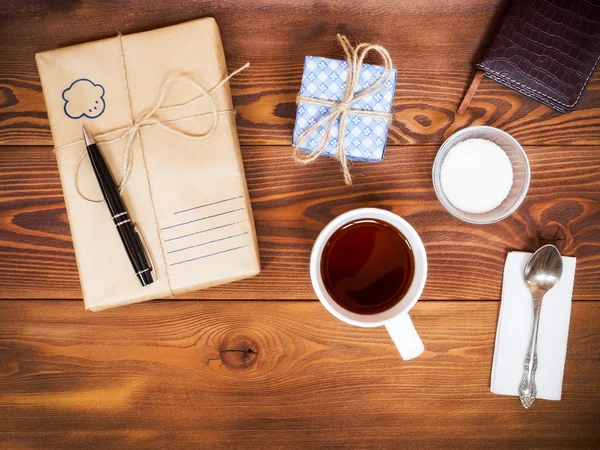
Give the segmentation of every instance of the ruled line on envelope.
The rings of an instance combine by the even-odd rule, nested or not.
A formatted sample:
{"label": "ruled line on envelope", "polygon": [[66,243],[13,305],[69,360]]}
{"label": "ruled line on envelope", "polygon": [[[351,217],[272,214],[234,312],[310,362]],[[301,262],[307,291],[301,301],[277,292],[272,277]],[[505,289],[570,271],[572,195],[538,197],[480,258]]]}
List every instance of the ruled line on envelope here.
{"label": "ruled line on envelope", "polygon": [[240,208],[236,209],[208,216],[176,224],[161,228],[161,231],[181,226],[200,221],[220,216],[240,211],[244,209],[245,208]]}
{"label": "ruled line on envelope", "polygon": [[237,250],[242,248],[247,247],[247,245],[243,245],[243,246],[236,247],[218,252],[189,259],[170,264],[170,266],[173,266],[193,261],[206,258],[217,255]]}
{"label": "ruled line on envelope", "polygon": [[238,224],[245,222],[245,220],[240,221],[234,222],[219,226],[186,234],[179,236],[167,239],[166,239],[162,242],[167,242],[180,239],[198,234],[215,230]]}
{"label": "ruled line on envelope", "polygon": [[216,239],[202,243],[193,245],[186,247],[166,252],[168,254],[174,253],[189,249],[206,245],[213,243],[230,239],[240,236],[248,234],[247,232],[242,232],[244,233],[241,233]]}
{"label": "ruled line on envelope", "polygon": [[174,212],[174,214],[179,214],[185,212],[191,211],[197,209],[203,208],[209,206],[222,203],[233,200],[241,198],[243,198],[243,194],[238,196],[229,198],[222,200],[209,203],[202,205],[189,208]]}

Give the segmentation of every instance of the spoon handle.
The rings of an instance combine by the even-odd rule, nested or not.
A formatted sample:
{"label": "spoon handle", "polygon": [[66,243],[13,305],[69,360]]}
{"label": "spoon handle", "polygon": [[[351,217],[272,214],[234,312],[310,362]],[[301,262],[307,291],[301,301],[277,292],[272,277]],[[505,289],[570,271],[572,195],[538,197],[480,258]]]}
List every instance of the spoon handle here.
{"label": "spoon handle", "polygon": [[537,367],[537,343],[541,306],[542,295],[538,298],[534,298],[534,314],[533,329],[529,349],[524,364],[524,371],[522,380],[519,387],[519,397],[524,408],[528,409],[532,405],[536,398],[537,391],[535,381],[535,375]]}

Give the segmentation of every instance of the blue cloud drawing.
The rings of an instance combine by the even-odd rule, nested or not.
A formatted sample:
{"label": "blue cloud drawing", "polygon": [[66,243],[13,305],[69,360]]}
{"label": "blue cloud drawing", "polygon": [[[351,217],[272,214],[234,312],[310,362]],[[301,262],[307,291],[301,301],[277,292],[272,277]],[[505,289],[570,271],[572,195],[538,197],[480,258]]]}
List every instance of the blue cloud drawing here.
{"label": "blue cloud drawing", "polygon": [[62,97],[65,102],[64,107],[64,111],[67,116],[73,119],[78,119],[84,116],[91,119],[99,117],[104,112],[106,105],[104,98],[105,90],[103,86],[85,78],[76,80],[66,89],[62,93]]}

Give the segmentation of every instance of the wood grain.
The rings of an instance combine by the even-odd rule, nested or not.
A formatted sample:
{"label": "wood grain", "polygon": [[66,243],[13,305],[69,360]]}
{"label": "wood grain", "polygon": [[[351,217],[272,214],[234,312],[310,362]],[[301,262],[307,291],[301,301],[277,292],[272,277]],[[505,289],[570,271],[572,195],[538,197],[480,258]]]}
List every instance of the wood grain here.
{"label": "wood grain", "polygon": [[[0,338],[0,449],[53,448],[419,448],[600,448],[597,426],[600,421],[600,251],[600,73],[594,76],[576,111],[564,116],[486,78],[463,117],[455,113],[472,77],[474,65],[497,23],[506,0],[369,0],[255,0],[189,0],[181,3],[152,0],[61,2],[32,0],[3,2],[0,12],[0,299]],[[230,71],[250,60],[253,66],[232,80],[232,95],[259,240],[263,272],[253,279],[185,295],[203,302],[158,301],[95,313],[84,311],[64,203],[34,53],[58,47],[165,26],[205,16],[217,18]],[[427,350],[415,361],[403,362],[383,329],[355,329],[332,318],[314,299],[307,270],[310,248],[322,226],[340,213],[363,206],[382,207],[404,216],[424,238],[431,269],[423,300],[446,300],[419,302],[411,314]],[[335,41],[336,32],[387,46],[399,71],[386,157],[382,164],[354,164],[355,186],[344,187],[336,162],[325,157],[305,168],[291,162],[290,144],[304,55],[343,56]],[[508,250],[532,250],[556,235],[562,253],[578,256],[574,299],[591,301],[573,303],[562,402],[537,401],[530,411],[523,410],[517,399],[489,394],[491,364],[499,304],[499,299],[503,263]],[[505,129],[525,145],[534,173],[529,194],[518,212],[498,225],[468,226],[443,211],[431,188],[431,165],[440,142],[460,128],[481,123]],[[489,281],[487,287],[476,282],[482,277]]]}
{"label": "wood grain", "polygon": [[335,32],[346,33],[357,40],[380,43],[388,48],[399,71],[394,104],[394,119],[389,135],[389,144],[438,144],[455,131],[469,125],[489,124],[511,132],[523,144],[599,145],[600,138],[600,75],[594,76],[577,110],[567,115],[562,115],[488,79],[484,79],[470,107],[462,117],[455,113],[473,75],[473,64],[479,57],[505,3],[501,0],[447,0],[432,2],[425,0],[399,2],[351,0],[347,2],[295,0],[292,6],[284,0],[265,0],[246,2],[241,8],[238,1],[168,2],[135,0],[111,3],[109,8],[102,2],[69,3],[36,1],[8,2],[0,13],[0,144],[25,145],[51,145],[52,141],[34,57],[37,52],[116,35],[118,31],[126,34],[155,28],[205,16],[214,16],[220,26],[230,71],[250,60],[252,67],[232,80],[232,91],[237,112],[238,131],[243,145],[254,144],[289,145],[295,117],[295,98],[298,93],[305,55],[343,57],[335,38]]}
{"label": "wood grain", "polygon": [[361,329],[338,322],[316,302],[155,302],[96,313],[85,312],[79,302],[60,301],[0,302],[0,434],[1,448],[199,448],[502,448],[596,448],[600,443],[597,427],[600,417],[600,341],[596,324],[600,321],[600,303],[583,301],[573,305],[562,401],[558,402],[539,400],[526,412],[515,397],[495,396],[488,391],[498,309],[498,303],[470,302],[419,302],[411,313],[425,343],[426,352],[416,360],[403,362],[383,328]]}
{"label": "wood grain", "polygon": [[[461,299],[480,300],[499,299],[504,260],[509,250],[533,251],[540,243],[546,243],[558,232],[557,244],[563,253],[578,257],[574,298],[580,300],[598,300],[600,296],[600,154],[592,147],[526,147],[533,173],[530,189],[524,204],[512,217],[493,225],[471,226],[447,214],[435,196],[431,182],[431,167],[438,147],[397,147],[389,149],[383,162],[354,164],[355,186],[345,187],[336,161],[324,157],[308,167],[298,166],[292,161],[290,147],[253,146],[244,148],[243,157],[256,221],[263,272],[254,278],[208,290],[185,294],[184,298],[205,299],[310,299],[314,297],[308,274],[308,262],[312,243],[325,224],[341,213],[359,207],[378,207],[391,210],[405,217],[421,235],[428,253],[429,277],[422,299]],[[48,147],[0,147],[0,296],[7,298],[81,298],[81,292],[54,155]],[[487,280],[486,286],[476,282],[481,276]]]}

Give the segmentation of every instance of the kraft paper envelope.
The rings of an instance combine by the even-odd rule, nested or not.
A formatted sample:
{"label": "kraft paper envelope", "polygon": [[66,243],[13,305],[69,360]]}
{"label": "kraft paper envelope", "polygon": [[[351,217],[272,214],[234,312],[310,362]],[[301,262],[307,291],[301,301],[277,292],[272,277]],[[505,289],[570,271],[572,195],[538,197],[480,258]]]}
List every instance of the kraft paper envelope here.
{"label": "kraft paper envelope", "polygon": [[[211,134],[203,138],[189,138],[160,125],[141,127],[132,142],[129,175],[121,195],[131,217],[141,230],[155,268],[155,282],[143,288],[134,273],[106,205],[89,201],[84,198],[101,199],[102,195],[90,164],[82,138],[82,124],[94,135],[117,183],[123,178],[127,136],[114,141],[156,105],[167,80],[174,75],[185,75],[208,92],[228,76],[218,28],[213,18],[206,18],[147,32],[116,37],[40,53],[36,57],[46,103],[77,261],[86,309],[97,310],[178,294],[253,276],[261,271],[254,225],[237,135],[229,86],[226,82],[209,93],[216,107],[216,125]],[[205,96],[187,106],[157,112],[152,119],[188,134],[199,135],[210,131],[215,117],[209,99]],[[192,83],[179,80],[169,86],[164,97],[163,106],[179,105],[202,95]],[[81,156],[81,166],[75,170]]]}

